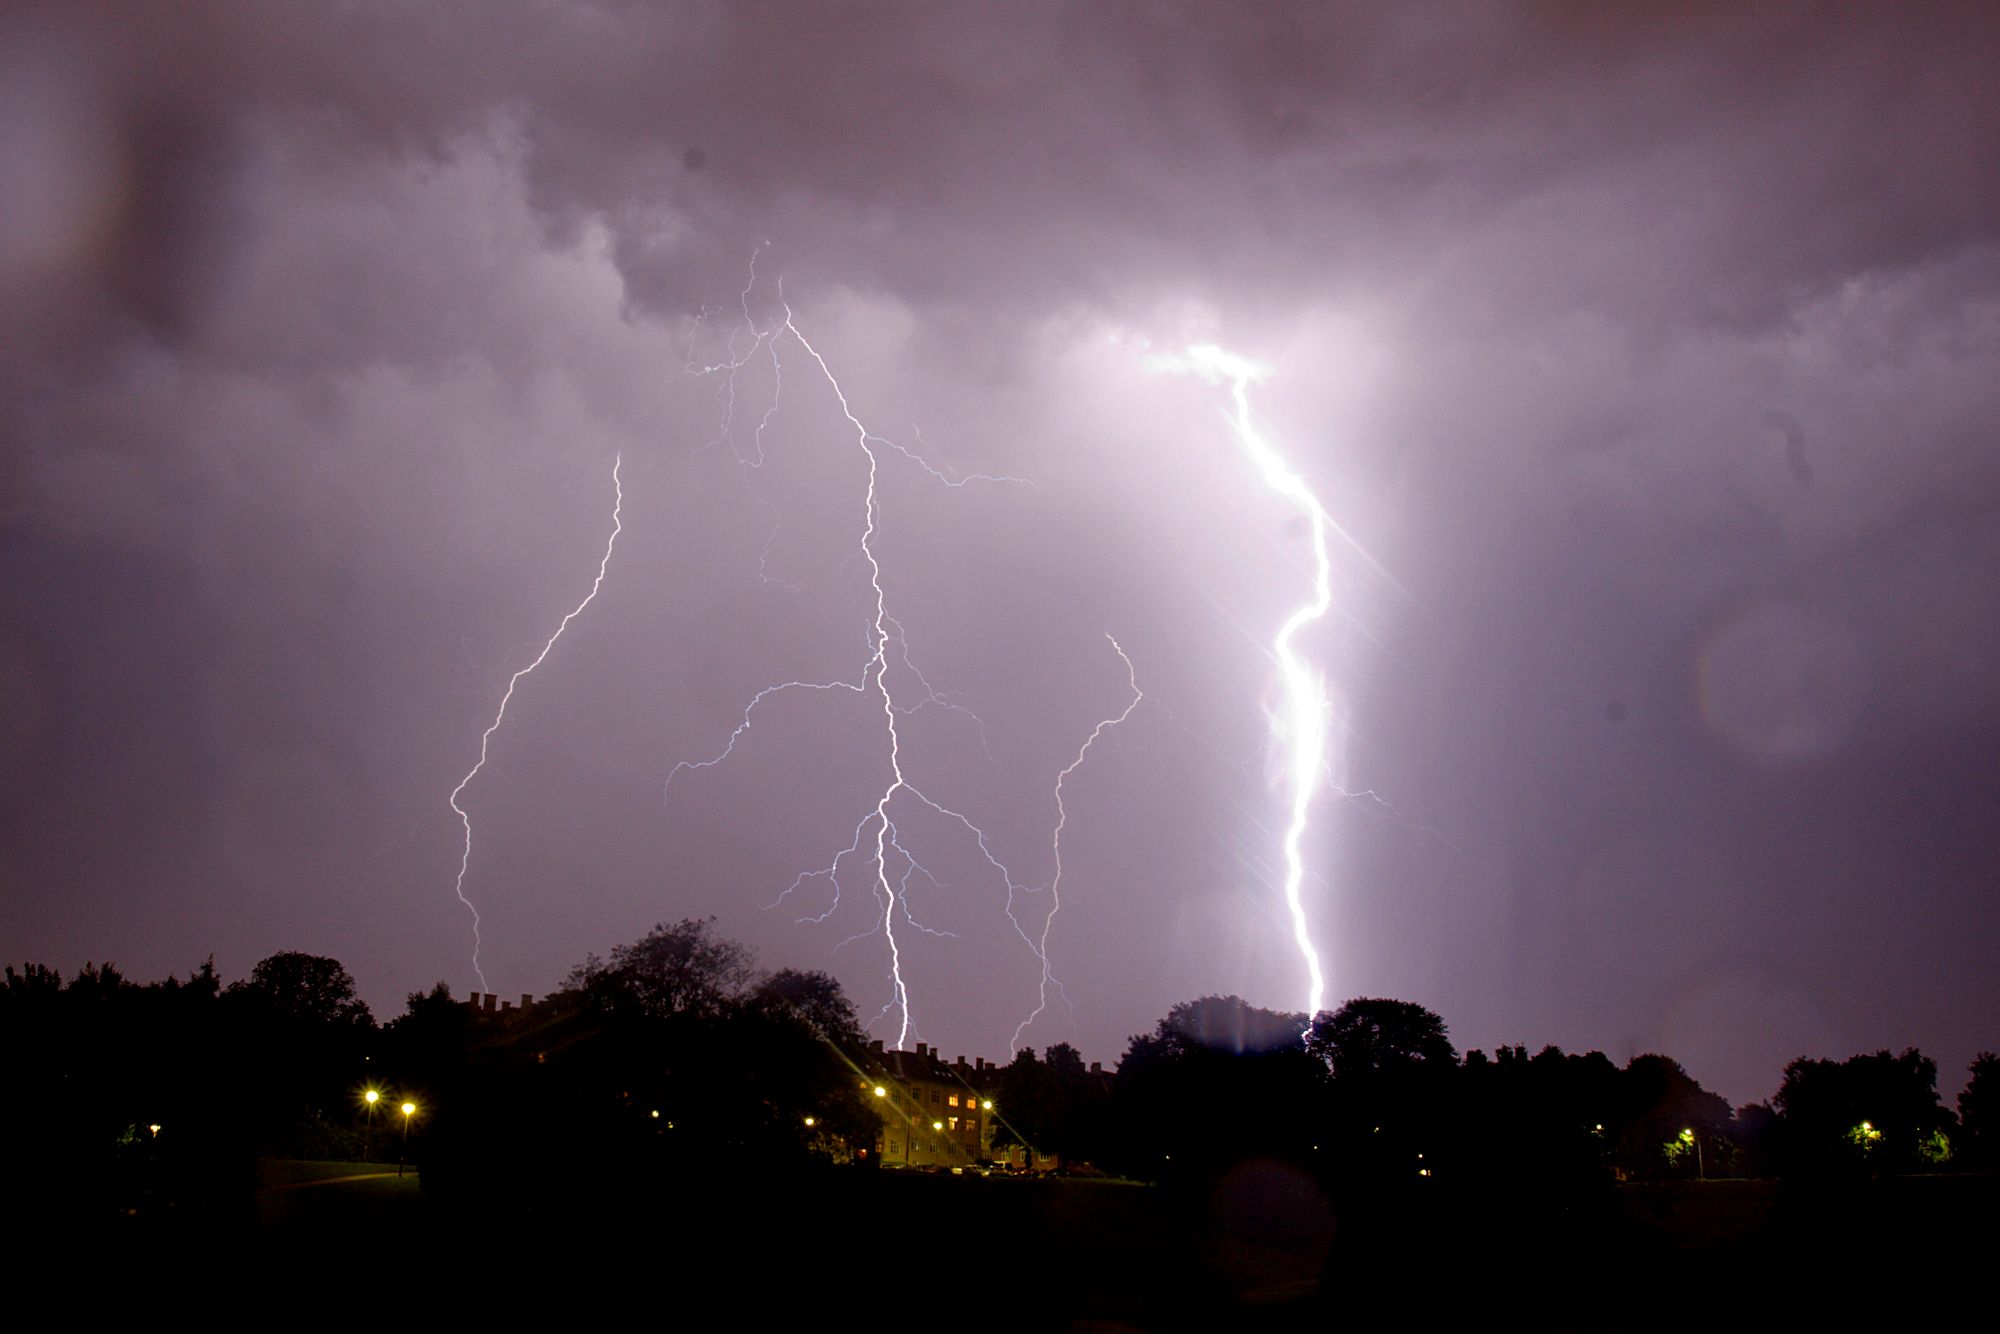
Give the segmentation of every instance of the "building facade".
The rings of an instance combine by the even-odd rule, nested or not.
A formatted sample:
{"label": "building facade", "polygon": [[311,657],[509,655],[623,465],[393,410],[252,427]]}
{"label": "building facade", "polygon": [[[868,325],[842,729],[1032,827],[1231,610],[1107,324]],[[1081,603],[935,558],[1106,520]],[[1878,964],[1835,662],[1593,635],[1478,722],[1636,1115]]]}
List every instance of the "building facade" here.
{"label": "building facade", "polygon": [[999,1067],[980,1059],[969,1065],[962,1055],[955,1062],[945,1063],[927,1044],[919,1043],[914,1051],[885,1051],[881,1042],[874,1043],[863,1067],[858,1090],[881,1122],[873,1155],[882,1166],[921,1168],[967,1168],[993,1160],[994,1093]]}

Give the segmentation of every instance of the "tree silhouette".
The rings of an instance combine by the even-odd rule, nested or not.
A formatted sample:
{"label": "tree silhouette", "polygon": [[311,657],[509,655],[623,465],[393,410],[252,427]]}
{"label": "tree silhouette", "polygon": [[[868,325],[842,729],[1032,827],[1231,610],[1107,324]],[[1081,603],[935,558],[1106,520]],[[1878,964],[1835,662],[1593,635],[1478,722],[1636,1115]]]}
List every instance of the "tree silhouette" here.
{"label": "tree silhouette", "polygon": [[608,964],[593,954],[569,973],[565,989],[583,992],[605,1008],[634,1010],[645,1017],[657,1019],[678,1016],[713,1019],[741,998],[753,975],[753,956],[744,946],[714,934],[714,916],[702,919],[685,919],[675,925],[658,924],[640,940],[615,947]]}
{"label": "tree silhouette", "polygon": [[2000,1058],[1991,1052],[1981,1052],[1971,1064],[1969,1081],[1958,1097],[1958,1110],[1970,1165],[1990,1169],[1995,1162],[2000,1162]]}
{"label": "tree silhouette", "polygon": [[1451,1067],[1457,1060],[1442,1017],[1418,1004],[1393,999],[1355,998],[1333,1012],[1323,1012],[1314,1018],[1306,1040],[1308,1049],[1325,1061],[1335,1080],[1357,1079],[1414,1070],[1422,1066]]}
{"label": "tree silhouette", "polygon": [[1684,1175],[1692,1177],[1706,1168],[1709,1158],[1732,1140],[1733,1112],[1729,1102],[1703,1088],[1672,1058],[1652,1052],[1633,1057],[1620,1076],[1616,1120],[1621,1127],[1614,1150],[1618,1165],[1632,1176]]}
{"label": "tree silhouette", "polygon": [[1842,1062],[1801,1058],[1786,1066],[1783,1083],[1772,1102],[1782,1118],[1786,1169],[1795,1174],[1900,1172],[1933,1165],[1949,1152],[1950,1113],[1941,1106],[1935,1087],[1936,1065],[1913,1047],[1894,1057],[1887,1051],[1856,1055]]}
{"label": "tree silhouette", "polygon": [[284,1021],[310,1025],[340,1026],[373,1024],[368,1006],[357,997],[354,979],[337,959],[286,950],[258,962],[249,978],[228,988],[231,994],[258,1000],[270,1013]]}
{"label": "tree silhouette", "polygon": [[1126,1171],[1153,1177],[1205,1176],[1250,1156],[1310,1157],[1320,1123],[1326,1074],[1323,1063],[1306,1050],[1301,1038],[1307,1024],[1303,1014],[1262,1010],[1234,996],[1211,996],[1175,1005],[1150,1035],[1134,1036],[1118,1067],[1108,1117],[1119,1133],[1107,1137],[1104,1151]]}

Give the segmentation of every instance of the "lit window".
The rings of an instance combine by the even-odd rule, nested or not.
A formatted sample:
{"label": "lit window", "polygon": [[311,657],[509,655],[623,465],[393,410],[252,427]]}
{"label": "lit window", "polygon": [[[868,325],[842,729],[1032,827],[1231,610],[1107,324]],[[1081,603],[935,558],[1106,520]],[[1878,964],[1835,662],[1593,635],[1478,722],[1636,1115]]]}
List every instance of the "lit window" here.
{"label": "lit window", "polygon": [[958,1095],[954,1094],[948,1096],[947,1101],[950,1106],[957,1107],[959,1103]]}

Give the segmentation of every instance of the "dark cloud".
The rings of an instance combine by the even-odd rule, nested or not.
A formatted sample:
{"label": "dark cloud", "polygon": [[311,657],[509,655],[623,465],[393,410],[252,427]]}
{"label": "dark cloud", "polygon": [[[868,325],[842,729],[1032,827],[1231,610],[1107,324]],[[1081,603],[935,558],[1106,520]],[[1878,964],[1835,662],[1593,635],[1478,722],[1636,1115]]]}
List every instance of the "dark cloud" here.
{"label": "dark cloud", "polygon": [[[298,947],[341,954],[377,1001],[468,971],[449,792],[506,682],[586,587],[608,528],[610,457],[624,451],[628,531],[600,601],[523,693],[470,800],[482,835],[473,873],[497,985],[528,990],[658,918],[712,911],[773,960],[835,965],[868,1007],[881,1002],[878,951],[762,906],[849,837],[880,740],[841,710],[776,709],[741,766],[658,800],[673,761],[713,751],[759,683],[858,669],[857,460],[831,394],[794,346],[757,470],[715,441],[728,398],[684,366],[723,355],[754,252],[760,319],[783,290],[865,421],[949,471],[1017,474],[1036,485],[944,488],[895,455],[881,480],[884,571],[916,661],[988,726],[932,705],[909,742],[941,799],[977,810],[1027,881],[1049,876],[1053,776],[1125,689],[1106,629],[1129,649],[1150,702],[1074,775],[1056,958],[1074,1004],[1030,1033],[1109,1056],[1174,1002],[1210,990],[1297,1005],[1271,882],[1277,803],[1265,787],[1266,640],[1300,584],[1298,534],[1243,469],[1212,387],[1145,374],[1145,353],[1216,338],[1274,365],[1257,405],[1387,576],[1343,567],[1344,623],[1314,640],[1344,704],[1346,782],[1376,795],[1318,813],[1316,915],[1341,993],[1407,995],[1443,1012],[1467,1046],[1519,1040],[1699,1052],[1695,1073],[1737,1098],[1768,1093],[1784,1058],[1919,1041],[1952,1067],[1992,1040],[1987,890],[2000,848],[1971,815],[1997,716],[1994,403],[1999,27],[1987,8],[1216,6],[576,5],[15,6],[0,24],[0,338],[0,546],[8,573],[0,661],[6,947],[66,966],[107,953],[141,973]],[[917,897],[954,940],[925,938],[912,966],[927,1037],[997,1056],[1033,984],[981,864],[951,846]],[[774,387],[764,360],[738,377],[734,442],[745,449]]]}

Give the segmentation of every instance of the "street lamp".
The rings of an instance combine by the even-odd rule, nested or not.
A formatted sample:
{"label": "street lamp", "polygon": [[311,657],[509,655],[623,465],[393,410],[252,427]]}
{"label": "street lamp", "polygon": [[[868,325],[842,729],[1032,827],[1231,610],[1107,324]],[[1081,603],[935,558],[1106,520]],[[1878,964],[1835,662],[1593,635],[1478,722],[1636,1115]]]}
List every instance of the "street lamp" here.
{"label": "street lamp", "polygon": [[364,1139],[364,1162],[369,1161],[372,1150],[372,1117],[381,1095],[378,1090],[369,1087],[363,1095],[366,1108]]}
{"label": "street lamp", "polygon": [[402,1145],[399,1153],[398,1178],[404,1175],[404,1165],[407,1154],[407,1141],[411,1119],[417,1110],[416,1104],[410,1101],[406,1101],[401,1104],[399,1109],[403,1117]]}
{"label": "street lamp", "polygon": [[1681,1131],[1680,1138],[1683,1142],[1692,1146],[1695,1152],[1697,1160],[1697,1180],[1705,1179],[1700,1142],[1693,1129],[1689,1128]]}

